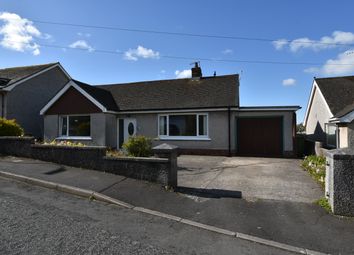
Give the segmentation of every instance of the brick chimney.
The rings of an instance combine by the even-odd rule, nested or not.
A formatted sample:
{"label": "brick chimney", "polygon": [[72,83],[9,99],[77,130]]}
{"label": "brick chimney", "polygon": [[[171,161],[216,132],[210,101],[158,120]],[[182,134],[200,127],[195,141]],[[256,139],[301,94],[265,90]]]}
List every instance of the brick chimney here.
{"label": "brick chimney", "polygon": [[192,78],[201,78],[202,76],[202,71],[200,67],[198,62],[193,63],[196,65],[191,69],[192,74]]}

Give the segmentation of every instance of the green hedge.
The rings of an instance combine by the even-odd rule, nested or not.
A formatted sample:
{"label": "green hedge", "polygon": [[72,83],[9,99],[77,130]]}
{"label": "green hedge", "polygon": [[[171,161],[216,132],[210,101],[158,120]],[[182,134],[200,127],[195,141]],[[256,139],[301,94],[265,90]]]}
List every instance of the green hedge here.
{"label": "green hedge", "polygon": [[0,118],[0,136],[23,136],[24,132],[23,128],[13,119],[12,120],[8,120],[4,118]]}
{"label": "green hedge", "polygon": [[302,167],[309,172],[314,179],[324,188],[325,184],[326,164],[326,158],[322,156],[319,156],[311,155],[306,157],[302,163]]}
{"label": "green hedge", "polygon": [[126,150],[129,156],[138,157],[148,157],[152,155],[152,141],[151,139],[144,136],[133,136],[128,139],[122,146],[124,150]]}

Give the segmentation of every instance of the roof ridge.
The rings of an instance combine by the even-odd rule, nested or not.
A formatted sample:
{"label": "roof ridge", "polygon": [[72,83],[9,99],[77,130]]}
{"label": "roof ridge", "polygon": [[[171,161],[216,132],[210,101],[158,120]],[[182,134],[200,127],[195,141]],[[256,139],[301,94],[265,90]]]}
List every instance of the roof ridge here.
{"label": "roof ridge", "polygon": [[44,66],[49,66],[59,64],[59,62],[50,62],[52,63],[42,64],[31,65],[25,66],[18,66],[12,67],[0,68],[1,72],[2,71],[10,69],[23,68],[35,67]]}
{"label": "roof ridge", "polygon": [[[153,83],[157,82],[176,81],[180,81],[184,80],[189,81],[194,79],[190,78],[176,78],[172,79],[164,79],[156,80],[140,81],[121,83],[116,83],[100,84],[96,84],[91,86],[100,87],[109,86],[124,85],[128,85],[140,83]],[[229,74],[227,75],[209,76],[202,77],[201,80],[207,79],[222,78],[233,76],[239,76],[239,74]]]}
{"label": "roof ridge", "polygon": [[354,75],[348,75],[346,76],[340,76],[326,77],[319,77],[321,78],[316,77],[313,79],[317,80],[324,79],[329,79],[344,78],[354,78]]}

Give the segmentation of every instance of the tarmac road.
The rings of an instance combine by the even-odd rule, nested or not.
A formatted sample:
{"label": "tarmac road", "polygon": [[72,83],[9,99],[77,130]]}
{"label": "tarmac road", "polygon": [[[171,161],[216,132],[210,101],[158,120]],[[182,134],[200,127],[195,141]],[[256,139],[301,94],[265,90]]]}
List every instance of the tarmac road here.
{"label": "tarmac road", "polygon": [[289,254],[284,251],[250,242],[225,236],[188,226],[157,217],[94,201],[87,200],[56,191],[20,183],[0,178],[0,254]]}

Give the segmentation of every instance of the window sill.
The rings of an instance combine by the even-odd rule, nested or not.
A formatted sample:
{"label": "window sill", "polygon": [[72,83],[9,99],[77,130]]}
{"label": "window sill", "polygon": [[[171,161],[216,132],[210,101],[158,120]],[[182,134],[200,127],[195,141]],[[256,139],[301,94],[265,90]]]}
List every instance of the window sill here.
{"label": "window sill", "polygon": [[158,137],[158,140],[172,140],[179,141],[177,140],[186,141],[210,141],[212,140],[208,137],[185,137],[187,136],[176,137],[170,136],[172,137]]}
{"label": "window sill", "polygon": [[92,137],[80,136],[60,136],[62,137],[57,137],[56,140],[84,140],[88,141],[92,140]]}

